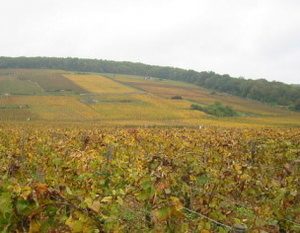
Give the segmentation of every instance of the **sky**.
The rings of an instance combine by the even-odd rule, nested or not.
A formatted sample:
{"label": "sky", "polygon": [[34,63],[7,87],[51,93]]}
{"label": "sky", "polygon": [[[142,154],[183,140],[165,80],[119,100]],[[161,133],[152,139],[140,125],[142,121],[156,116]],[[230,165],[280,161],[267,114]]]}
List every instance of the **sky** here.
{"label": "sky", "polygon": [[0,56],[17,57],[21,56],[32,57],[38,56],[53,57],[72,57],[139,62],[153,65],[168,66],[199,71],[213,71],[220,74],[228,74],[233,77],[243,77],[247,79],[263,79],[288,83],[300,84],[300,0],[294,0],[83,0],[0,0]]}

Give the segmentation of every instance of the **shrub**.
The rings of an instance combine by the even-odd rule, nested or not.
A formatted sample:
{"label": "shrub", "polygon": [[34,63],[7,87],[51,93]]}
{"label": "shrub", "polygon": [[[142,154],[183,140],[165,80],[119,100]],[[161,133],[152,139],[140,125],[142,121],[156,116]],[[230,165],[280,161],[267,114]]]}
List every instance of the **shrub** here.
{"label": "shrub", "polygon": [[170,98],[173,99],[179,100],[184,99],[180,96],[174,96]]}
{"label": "shrub", "polygon": [[238,113],[229,106],[224,106],[221,102],[217,101],[216,101],[212,104],[208,105],[204,107],[202,107],[198,105],[193,104],[192,103],[191,108],[195,110],[202,111],[208,114],[220,117],[230,117],[238,115]]}

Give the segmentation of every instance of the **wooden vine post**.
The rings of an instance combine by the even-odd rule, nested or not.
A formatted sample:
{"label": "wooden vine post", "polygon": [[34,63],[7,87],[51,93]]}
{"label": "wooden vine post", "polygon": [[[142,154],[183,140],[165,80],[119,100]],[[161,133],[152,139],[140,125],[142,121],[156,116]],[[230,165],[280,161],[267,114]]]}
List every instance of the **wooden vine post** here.
{"label": "wooden vine post", "polygon": [[247,231],[247,227],[245,225],[235,224],[232,229],[231,233],[246,233]]}

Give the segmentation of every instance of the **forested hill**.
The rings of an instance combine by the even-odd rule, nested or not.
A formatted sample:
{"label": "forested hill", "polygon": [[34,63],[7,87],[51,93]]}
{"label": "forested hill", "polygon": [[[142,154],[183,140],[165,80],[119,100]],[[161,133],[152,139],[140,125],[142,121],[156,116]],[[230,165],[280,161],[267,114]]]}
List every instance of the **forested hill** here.
{"label": "forested hill", "polygon": [[286,107],[295,110],[300,111],[300,86],[296,85],[289,85],[279,82],[270,82],[264,79],[256,80],[248,80],[240,78],[234,78],[228,75],[221,75],[214,72],[197,72],[193,70],[186,70],[177,68],[156,66],[130,62],[120,62],[104,60],[92,59],[66,58],[31,57],[19,57],[15,58],[7,57],[0,57],[0,68],[38,69],[59,69],[71,71],[86,72],[109,73],[135,75],[148,76],[182,81],[191,83],[216,91],[224,92],[230,94],[241,97],[261,101],[267,103]]}

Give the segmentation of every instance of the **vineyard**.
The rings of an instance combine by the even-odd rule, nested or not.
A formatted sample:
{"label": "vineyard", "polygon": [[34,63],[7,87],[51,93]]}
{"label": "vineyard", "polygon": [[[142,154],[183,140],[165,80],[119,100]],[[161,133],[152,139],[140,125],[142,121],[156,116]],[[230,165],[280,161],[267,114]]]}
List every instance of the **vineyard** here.
{"label": "vineyard", "polygon": [[247,226],[249,233],[274,232],[300,232],[300,131],[296,128],[230,128],[220,127],[186,128],[107,128],[94,126],[86,127],[48,127],[29,124],[24,124],[18,127],[8,123],[1,124],[0,132],[0,151],[1,155],[0,182],[0,232],[141,232],[197,232],[201,233],[218,232],[230,232],[235,224]]}
{"label": "vineyard", "polygon": [[78,86],[70,80],[62,75],[66,72],[59,71],[43,70],[0,70],[0,93],[5,93],[17,95],[40,95],[71,94],[75,94],[87,92],[84,89]]}
{"label": "vineyard", "polygon": [[[247,228],[250,233],[300,232],[300,113],[205,89],[195,85],[152,77],[62,71],[58,70],[25,70],[1,69],[0,77],[0,233],[11,232],[15,233],[64,232],[116,233],[120,232],[193,233],[235,232],[236,226]],[[204,110],[213,106],[222,106],[235,112],[232,117],[220,117]]]}
{"label": "vineyard", "polygon": [[125,93],[136,92],[136,89],[125,86],[121,84],[115,82],[109,79],[99,75],[82,75],[74,74],[72,75],[66,75],[66,77],[73,81],[75,83],[82,87],[83,87],[91,93]]}
{"label": "vineyard", "polygon": [[149,92],[164,98],[170,98],[174,96],[178,95],[190,101],[195,102],[202,104],[207,104],[211,103],[215,101],[222,101],[236,109],[242,112],[250,112],[257,115],[274,115],[276,116],[284,114],[284,111],[249,100],[236,97],[223,93],[212,92],[211,90],[205,89],[194,85],[176,81],[156,79],[141,79],[141,77],[133,76],[115,76],[105,74],[109,77],[123,84],[131,86],[141,90]]}
{"label": "vineyard", "polygon": [[[251,100],[240,98],[223,93],[213,91],[191,84],[176,81],[157,78],[114,74],[101,74],[55,70],[13,69],[0,69],[0,122],[19,121],[26,121],[50,123],[55,122],[72,122],[97,123],[102,125],[119,126],[125,125],[140,126],[153,126],[157,125],[172,126],[197,126],[201,125],[212,126],[216,125],[220,126],[257,127],[275,126],[286,127],[300,127],[300,113],[290,111]],[[222,117],[193,109],[193,105],[197,105],[199,109],[206,109],[206,106],[212,106],[217,100],[224,106],[232,109],[235,114],[230,117]]]}

